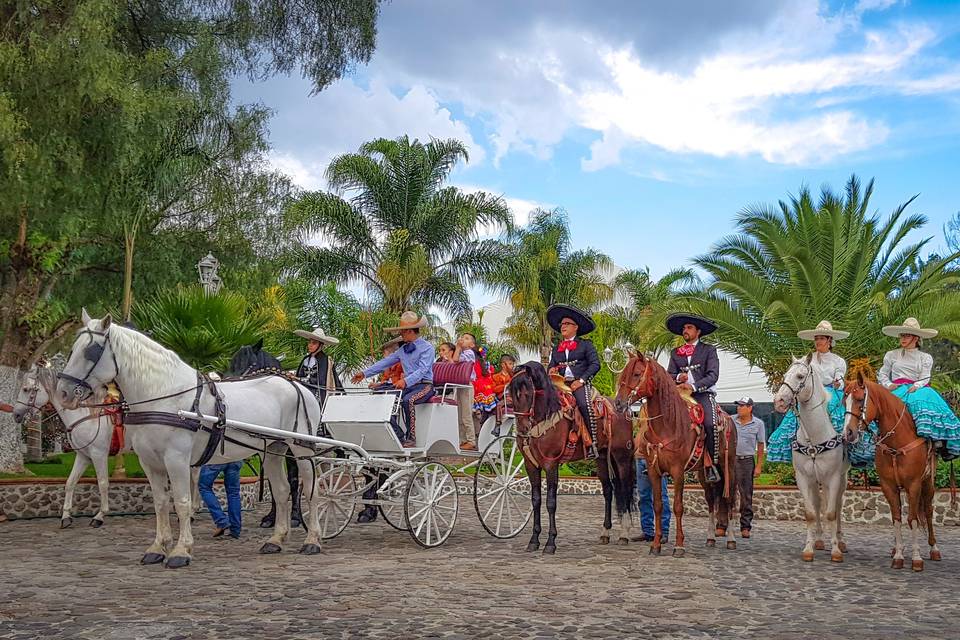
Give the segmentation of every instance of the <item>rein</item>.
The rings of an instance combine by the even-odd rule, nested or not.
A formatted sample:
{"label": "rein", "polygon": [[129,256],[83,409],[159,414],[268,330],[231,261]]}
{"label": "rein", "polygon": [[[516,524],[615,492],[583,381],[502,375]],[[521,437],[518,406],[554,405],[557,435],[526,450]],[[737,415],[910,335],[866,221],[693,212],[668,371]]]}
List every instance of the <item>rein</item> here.
{"label": "rein", "polygon": [[[933,451],[932,444],[922,437],[918,435],[911,441],[902,447],[896,448],[886,444],[885,441],[894,436],[897,428],[906,414],[908,409],[904,401],[903,407],[892,427],[888,431],[881,433],[878,425],[878,436],[875,443],[875,450],[890,457],[898,489],[904,488],[900,475],[899,462],[905,454],[925,444],[928,444],[928,458]],[[858,422],[858,431],[867,426],[866,413],[869,403],[869,388],[864,385],[864,395],[859,416],[848,409],[844,414],[855,417]],[[934,463],[926,465],[925,476],[933,471]]]}

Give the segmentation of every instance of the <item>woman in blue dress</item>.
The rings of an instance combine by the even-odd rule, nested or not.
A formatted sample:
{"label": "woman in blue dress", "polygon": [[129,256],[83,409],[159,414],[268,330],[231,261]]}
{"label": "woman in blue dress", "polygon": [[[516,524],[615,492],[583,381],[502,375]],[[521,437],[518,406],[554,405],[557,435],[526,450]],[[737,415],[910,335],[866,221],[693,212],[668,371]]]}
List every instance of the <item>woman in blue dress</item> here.
{"label": "woman in blue dress", "polygon": [[900,339],[900,348],[885,353],[882,366],[878,373],[878,382],[889,389],[906,404],[915,422],[918,435],[934,440],[941,456],[948,460],[960,456],[960,421],[940,394],[930,386],[933,364],[933,356],[920,350],[922,339],[936,337],[938,330],[922,328],[916,318],[907,318],[902,325],[885,326],[882,330],[883,334]]}
{"label": "woman in blue dress", "polygon": [[[815,329],[798,331],[797,337],[814,343],[813,369],[830,396],[827,409],[834,427],[838,433],[842,432],[844,424],[845,410],[843,399],[844,378],[847,371],[847,363],[843,358],[832,352],[834,342],[848,337],[850,332],[834,330],[830,322],[824,320],[819,323]],[[797,426],[797,419],[794,411],[788,411],[778,427],[769,439],[767,460],[773,462],[792,462],[792,445],[796,438]],[[848,446],[848,454],[852,465],[858,467],[872,465],[874,457],[873,440],[869,432],[865,432],[863,437],[854,445]]]}

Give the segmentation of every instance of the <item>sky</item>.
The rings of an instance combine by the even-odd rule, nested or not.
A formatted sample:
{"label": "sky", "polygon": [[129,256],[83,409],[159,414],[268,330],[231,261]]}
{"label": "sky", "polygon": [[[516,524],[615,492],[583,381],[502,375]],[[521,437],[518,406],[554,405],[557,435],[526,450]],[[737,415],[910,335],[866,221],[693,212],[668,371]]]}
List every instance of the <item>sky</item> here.
{"label": "sky", "polygon": [[[484,190],[504,196],[520,224],[535,207],[561,207],[569,217],[575,246],[599,248],[623,268],[649,268],[655,277],[686,264],[732,230],[737,213],[751,204],[774,204],[808,186],[816,192],[825,184],[839,191],[851,174],[876,181],[872,209],[884,217],[900,203],[919,193],[911,209],[930,218],[920,237],[932,236],[930,250],[945,251],[943,226],[960,208],[960,3],[875,0],[832,2],[757,0],[600,1],[554,0],[506,1],[395,0],[382,6],[376,46],[371,62],[314,96],[307,81],[295,75],[256,83],[236,80],[233,98],[239,103],[261,103],[271,109],[271,162],[305,189],[324,189],[323,172],[330,159],[376,137],[456,138],[469,145],[470,163],[455,170],[451,182],[467,190]],[[490,294],[473,290],[474,305],[492,301]]]}

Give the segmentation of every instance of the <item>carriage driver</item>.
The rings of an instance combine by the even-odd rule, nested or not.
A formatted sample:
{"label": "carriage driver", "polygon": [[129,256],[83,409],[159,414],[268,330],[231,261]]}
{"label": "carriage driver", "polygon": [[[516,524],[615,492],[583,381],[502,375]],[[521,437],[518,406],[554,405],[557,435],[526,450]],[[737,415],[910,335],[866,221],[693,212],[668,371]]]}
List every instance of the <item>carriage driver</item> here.
{"label": "carriage driver", "polygon": [[550,373],[561,375],[572,392],[581,413],[589,429],[593,444],[585,451],[588,458],[596,458],[596,422],[590,402],[592,391],[591,381],[600,370],[601,364],[595,347],[591,340],[581,337],[595,330],[595,324],[589,316],[572,306],[556,304],[547,309],[547,322],[553,329],[561,334],[561,340],[551,355],[549,366]]}
{"label": "carriage driver", "polygon": [[715,386],[719,377],[719,360],[715,346],[700,342],[700,338],[714,332],[717,327],[713,322],[705,318],[690,314],[674,313],[666,319],[666,327],[670,332],[683,338],[685,344],[671,351],[667,372],[674,376],[680,390],[690,394],[702,407],[704,415],[705,446],[709,455],[709,460],[704,459],[704,471],[707,482],[716,482],[720,480],[719,474],[713,465],[717,454],[716,424],[717,406],[715,400]]}

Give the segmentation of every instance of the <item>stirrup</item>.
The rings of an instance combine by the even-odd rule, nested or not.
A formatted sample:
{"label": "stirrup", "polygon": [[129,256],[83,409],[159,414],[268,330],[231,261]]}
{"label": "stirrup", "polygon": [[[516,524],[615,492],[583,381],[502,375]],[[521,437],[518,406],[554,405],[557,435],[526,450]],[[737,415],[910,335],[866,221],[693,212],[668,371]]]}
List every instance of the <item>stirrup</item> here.
{"label": "stirrup", "polygon": [[595,444],[592,444],[586,447],[585,454],[586,458],[591,459],[598,459],[598,453]]}
{"label": "stirrup", "polygon": [[720,476],[715,466],[710,466],[705,468],[705,481],[708,483],[715,483],[721,480]]}

